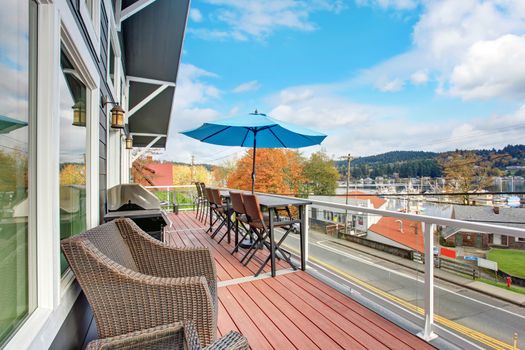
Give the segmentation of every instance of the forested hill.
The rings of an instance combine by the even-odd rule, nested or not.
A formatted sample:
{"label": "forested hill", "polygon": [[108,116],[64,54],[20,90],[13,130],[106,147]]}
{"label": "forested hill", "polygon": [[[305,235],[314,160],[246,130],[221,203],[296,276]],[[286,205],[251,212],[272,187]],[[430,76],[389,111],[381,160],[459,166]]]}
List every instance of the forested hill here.
{"label": "forested hill", "polygon": [[[392,176],[395,172],[401,177],[411,177],[424,176],[437,177],[442,175],[442,171],[437,161],[438,157],[442,156],[455,151],[444,152],[438,153],[434,152],[416,151],[392,151],[382,154],[356,158],[351,162],[351,171],[352,177],[357,178],[384,176]],[[496,155],[508,155],[509,157],[495,161],[492,166],[502,170],[507,166],[512,165],[525,165],[525,145],[509,145],[501,149],[492,149],[470,150],[484,159],[489,159]],[[335,162],[343,179],[346,173],[346,161],[340,160]],[[455,150],[461,152],[465,152],[462,150]]]}
{"label": "forested hill", "polygon": [[419,160],[431,159],[435,159],[439,154],[434,152],[416,151],[392,151],[386,153],[370,156],[357,158],[352,161],[352,165],[357,166],[362,164],[366,164],[370,165],[375,164],[381,164],[401,162]]}

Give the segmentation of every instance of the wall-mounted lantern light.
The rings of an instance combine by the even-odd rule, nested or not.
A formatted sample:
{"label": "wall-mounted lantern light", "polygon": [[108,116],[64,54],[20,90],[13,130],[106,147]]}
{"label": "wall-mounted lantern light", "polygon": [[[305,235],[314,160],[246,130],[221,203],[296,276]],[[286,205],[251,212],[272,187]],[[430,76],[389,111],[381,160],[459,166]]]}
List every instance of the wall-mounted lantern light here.
{"label": "wall-mounted lantern light", "polygon": [[123,129],[124,127],[124,114],[125,112],[123,108],[118,104],[116,104],[111,110],[111,127],[117,129]]}
{"label": "wall-mounted lantern light", "polygon": [[114,106],[111,110],[111,127],[115,129],[124,129],[125,121],[125,112],[118,102],[112,102],[107,100],[107,97],[104,97],[104,101],[103,103],[105,107],[108,104],[114,104]]}
{"label": "wall-mounted lantern light", "polygon": [[77,101],[73,107],[73,125],[76,126],[85,127],[86,125],[86,111],[84,103],[80,101]]}
{"label": "wall-mounted lantern light", "polygon": [[126,137],[125,142],[127,151],[128,150],[134,149],[133,148],[133,139],[131,135],[129,133]]}

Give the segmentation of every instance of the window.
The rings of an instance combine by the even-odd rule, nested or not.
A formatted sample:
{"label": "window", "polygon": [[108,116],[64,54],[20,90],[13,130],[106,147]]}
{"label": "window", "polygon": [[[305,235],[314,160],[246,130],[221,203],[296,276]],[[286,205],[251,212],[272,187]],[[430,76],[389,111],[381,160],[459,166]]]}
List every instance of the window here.
{"label": "window", "polygon": [[90,18],[93,20],[94,20],[94,15],[95,7],[94,9],[95,1],[93,0],[84,0],[85,5],[87,10],[88,10]]}
{"label": "window", "polygon": [[[64,51],[61,51],[61,63],[62,73],[60,77],[60,177],[60,235],[61,239],[67,238],[85,231],[87,218],[86,205],[86,162],[87,140],[86,124],[88,119],[86,111],[87,101],[87,88],[80,78],[79,74]],[[67,268],[67,262],[61,255],[61,270],[63,274]]]}
{"label": "window", "polygon": [[525,238],[519,237],[517,237],[517,241],[520,242],[525,242]]}
{"label": "window", "polygon": [[0,75],[7,84],[0,85],[0,257],[0,341],[0,347],[13,332],[35,308],[35,284],[31,277],[35,268],[32,262],[34,257],[34,240],[31,227],[33,201],[30,193],[32,150],[31,133],[35,110],[35,63],[37,3],[33,1],[7,0],[2,3],[0,15],[0,50]]}
{"label": "window", "polygon": [[113,44],[111,40],[110,41],[109,53],[108,72],[113,87],[115,87],[115,54]]}

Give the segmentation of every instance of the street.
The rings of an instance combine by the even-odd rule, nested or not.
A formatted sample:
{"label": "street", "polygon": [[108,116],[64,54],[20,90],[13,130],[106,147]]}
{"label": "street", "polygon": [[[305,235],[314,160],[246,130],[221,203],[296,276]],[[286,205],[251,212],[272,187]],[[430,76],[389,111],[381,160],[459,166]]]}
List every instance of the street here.
{"label": "street", "polygon": [[[435,279],[435,322],[446,327],[485,348],[500,349],[513,349],[513,337],[516,332],[520,338],[519,347],[525,340],[525,309],[465,288]],[[309,252],[311,261],[375,293],[408,309],[415,311],[417,306],[422,308],[424,304],[423,274],[408,268],[392,263],[340,244],[338,239],[310,230]],[[293,252],[299,252],[299,236],[290,234],[283,245]],[[389,307],[389,302],[381,306]],[[278,232],[277,236],[283,234]]]}

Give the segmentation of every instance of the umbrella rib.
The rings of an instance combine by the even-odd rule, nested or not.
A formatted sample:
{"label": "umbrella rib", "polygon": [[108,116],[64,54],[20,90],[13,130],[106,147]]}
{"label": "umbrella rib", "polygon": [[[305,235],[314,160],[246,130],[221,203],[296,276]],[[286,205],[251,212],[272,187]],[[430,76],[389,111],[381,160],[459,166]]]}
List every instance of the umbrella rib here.
{"label": "umbrella rib", "polygon": [[287,147],[281,140],[274,132],[270,127],[269,130],[273,135],[281,144],[284,148],[288,148]]}
{"label": "umbrella rib", "polygon": [[250,130],[251,130],[250,128],[246,128],[246,130],[247,130],[242,142],[241,143],[241,147],[244,147],[244,143],[248,135]]}
{"label": "umbrella rib", "polygon": [[208,136],[201,140],[199,141],[204,142],[208,139],[226,130],[230,128],[230,126],[228,126]]}

